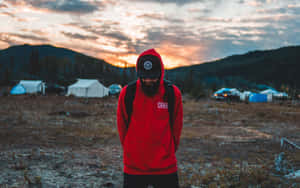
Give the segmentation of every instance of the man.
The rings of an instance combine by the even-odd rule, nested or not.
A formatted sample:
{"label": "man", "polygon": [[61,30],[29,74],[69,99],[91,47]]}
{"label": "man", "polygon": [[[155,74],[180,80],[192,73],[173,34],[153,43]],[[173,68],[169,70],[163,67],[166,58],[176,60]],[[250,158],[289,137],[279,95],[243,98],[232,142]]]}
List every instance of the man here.
{"label": "man", "polygon": [[163,80],[164,74],[164,68],[162,60],[160,56],[153,48],[142,53],[137,60],[136,68],[138,79],[135,84],[134,97],[132,103],[132,111],[128,113],[126,104],[130,103],[126,97],[126,93],[129,92],[129,85],[125,86],[120,93],[117,114],[117,121],[120,140],[123,148],[124,176],[124,188],[144,188],[151,184],[155,188],[175,188],[179,187],[177,171],[177,162],[175,154],[178,148],[182,125],[183,116],[181,94],[180,90],[172,84],[171,88],[173,92],[173,115],[168,111],[169,105],[169,101],[165,97],[168,90]]}

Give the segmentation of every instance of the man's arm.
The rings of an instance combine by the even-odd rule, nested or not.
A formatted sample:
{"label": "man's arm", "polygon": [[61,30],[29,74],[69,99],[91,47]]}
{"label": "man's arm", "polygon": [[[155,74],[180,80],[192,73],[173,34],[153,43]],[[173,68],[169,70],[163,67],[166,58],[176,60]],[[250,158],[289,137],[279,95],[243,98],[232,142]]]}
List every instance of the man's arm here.
{"label": "man's arm", "polygon": [[127,132],[127,128],[126,124],[128,117],[126,111],[125,103],[124,100],[126,92],[127,87],[124,87],[121,91],[119,97],[117,112],[117,124],[118,128],[119,136],[122,146],[124,146],[124,140]]}
{"label": "man's arm", "polygon": [[175,148],[175,153],[178,149],[178,145],[179,146],[181,132],[183,124],[183,113],[182,102],[182,98],[180,90],[175,86],[174,88],[175,102],[174,109],[173,132]]}

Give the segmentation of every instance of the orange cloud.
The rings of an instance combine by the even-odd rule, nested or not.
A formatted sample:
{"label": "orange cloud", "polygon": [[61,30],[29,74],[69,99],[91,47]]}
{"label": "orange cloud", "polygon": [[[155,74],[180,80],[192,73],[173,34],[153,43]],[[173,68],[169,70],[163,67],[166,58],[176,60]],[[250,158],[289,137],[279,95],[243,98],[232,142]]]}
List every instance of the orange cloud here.
{"label": "orange cloud", "polygon": [[175,68],[180,66],[184,66],[189,65],[201,63],[199,60],[204,58],[201,58],[201,52],[202,50],[200,45],[198,46],[181,46],[173,44],[168,42],[163,42],[157,49],[157,50],[160,54],[161,55],[166,69]]}
{"label": "orange cloud", "polygon": [[[160,45],[161,46],[155,47],[157,51],[161,56],[164,63],[165,68],[168,69],[175,68],[180,66],[184,66],[202,63],[198,59],[203,59],[201,53],[203,50],[198,46],[181,46],[173,44],[169,42],[165,42]],[[120,67],[131,67],[135,66],[137,58],[138,58],[139,54],[131,53],[116,53],[102,52],[97,55],[98,58],[101,58],[110,63],[113,65]]]}
{"label": "orange cloud", "polygon": [[10,12],[0,12],[0,15],[3,15],[8,16],[14,18],[16,17],[15,14],[14,14]]}
{"label": "orange cloud", "polygon": [[98,58],[102,58],[103,59],[107,62],[115,66],[122,67],[134,67],[138,56],[137,54],[120,54],[104,53],[100,53],[96,56],[98,56]]}

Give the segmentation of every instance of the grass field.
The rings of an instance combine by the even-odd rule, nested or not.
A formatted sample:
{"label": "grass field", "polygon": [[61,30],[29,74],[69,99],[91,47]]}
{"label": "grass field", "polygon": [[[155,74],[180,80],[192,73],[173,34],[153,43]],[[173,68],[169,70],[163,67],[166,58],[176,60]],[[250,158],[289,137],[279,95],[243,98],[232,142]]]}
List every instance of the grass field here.
{"label": "grass field", "polygon": [[[117,98],[111,97],[100,99],[82,99],[70,97],[46,96],[10,96],[0,98],[0,187],[121,187],[122,181],[122,149],[119,142],[116,121]],[[180,184],[183,188],[194,187],[300,187],[300,179],[289,179],[284,176],[289,173],[300,169],[300,151],[292,148],[280,148],[280,139],[284,137],[300,145],[300,104],[288,101],[281,103],[262,103],[252,104],[219,102],[207,99],[196,101],[184,97],[183,101],[184,115],[184,123],[179,150],[177,154]],[[276,166],[275,162],[280,153],[283,158]],[[282,168],[277,171],[278,164]]]}

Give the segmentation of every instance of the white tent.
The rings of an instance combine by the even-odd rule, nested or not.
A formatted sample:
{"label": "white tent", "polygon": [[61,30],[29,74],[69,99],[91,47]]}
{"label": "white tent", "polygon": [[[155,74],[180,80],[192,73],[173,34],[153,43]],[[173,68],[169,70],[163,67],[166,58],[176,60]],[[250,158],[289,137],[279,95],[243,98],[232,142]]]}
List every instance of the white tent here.
{"label": "white tent", "polygon": [[23,86],[25,89],[27,94],[28,93],[35,93],[42,92],[40,93],[45,94],[45,83],[40,80],[21,80],[19,84]]}
{"label": "white tent", "polygon": [[240,96],[241,92],[237,89],[235,88],[231,88],[230,91],[232,95]]}
{"label": "white tent", "polygon": [[288,94],[284,92],[280,92],[275,96],[280,97],[288,97]]}
{"label": "white tent", "polygon": [[245,91],[241,93],[240,96],[240,100],[245,101],[248,99],[249,99],[250,95],[254,93],[250,91]]}
{"label": "white tent", "polygon": [[273,89],[267,89],[260,92],[262,94],[271,95],[275,95],[279,93],[279,92]]}
{"label": "white tent", "polygon": [[262,91],[259,93],[264,94],[271,95],[277,97],[288,97],[288,94],[283,92],[279,92],[273,89],[268,89],[263,91]]}
{"label": "white tent", "polygon": [[68,91],[67,96],[72,95],[79,97],[103,97],[108,95],[109,91],[110,90],[103,85],[97,80],[89,79],[78,79],[76,83],[73,84],[68,87]]}

